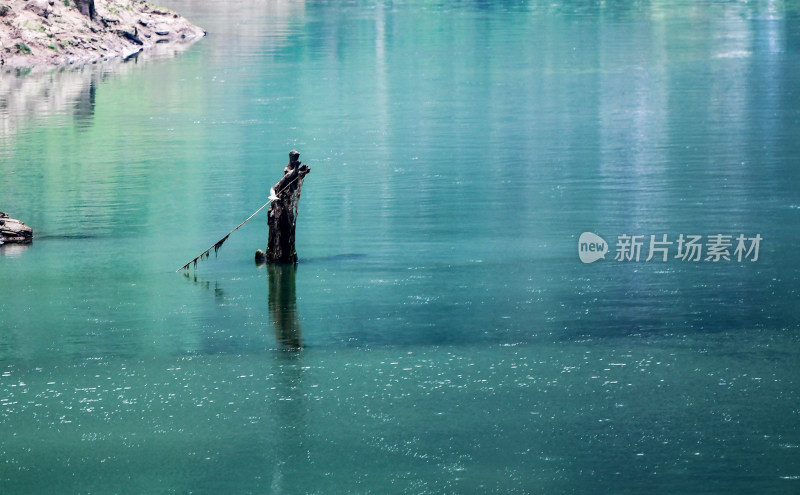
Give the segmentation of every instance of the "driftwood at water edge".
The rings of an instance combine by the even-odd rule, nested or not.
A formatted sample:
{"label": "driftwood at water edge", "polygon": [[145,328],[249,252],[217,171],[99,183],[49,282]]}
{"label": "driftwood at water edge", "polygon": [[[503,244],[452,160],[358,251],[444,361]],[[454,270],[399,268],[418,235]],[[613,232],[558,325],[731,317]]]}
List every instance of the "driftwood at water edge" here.
{"label": "driftwood at water edge", "polygon": [[27,244],[32,242],[33,238],[33,230],[22,222],[16,219],[11,218],[5,213],[0,211],[0,244],[7,243],[14,243]]}

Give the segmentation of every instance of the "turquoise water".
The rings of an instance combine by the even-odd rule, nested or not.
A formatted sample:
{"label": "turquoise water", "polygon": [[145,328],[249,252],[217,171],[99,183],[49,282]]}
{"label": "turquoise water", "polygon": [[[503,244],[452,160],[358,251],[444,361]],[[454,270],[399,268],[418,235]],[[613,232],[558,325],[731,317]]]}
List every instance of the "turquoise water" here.
{"label": "turquoise water", "polygon": [[[800,490],[799,291],[800,199],[800,11],[790,2],[346,2],[208,2],[165,0],[210,33],[180,54],[70,72],[0,76],[0,209],[35,228],[32,247],[0,246],[0,488],[1,493],[792,493]],[[261,206],[295,147],[312,170],[303,187],[297,229],[298,267],[256,267],[252,258],[268,237],[264,212],[236,232],[218,253],[185,274],[174,272]],[[581,233],[594,232],[608,244],[606,259],[585,265],[578,256]],[[697,263],[676,258],[680,234],[702,236],[703,255]],[[643,235],[640,261],[614,260],[623,235]],[[729,260],[706,260],[712,235],[730,235]],[[758,255],[735,255],[738,235],[761,238]],[[670,241],[668,258],[647,259],[651,236]]]}

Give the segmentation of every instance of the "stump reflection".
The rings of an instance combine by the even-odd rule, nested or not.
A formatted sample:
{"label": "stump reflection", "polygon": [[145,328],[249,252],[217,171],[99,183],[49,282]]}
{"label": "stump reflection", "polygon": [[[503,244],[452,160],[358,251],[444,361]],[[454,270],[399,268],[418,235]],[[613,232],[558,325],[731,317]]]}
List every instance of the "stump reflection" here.
{"label": "stump reflection", "polygon": [[296,284],[295,279],[297,266],[293,264],[268,264],[267,268],[269,279],[269,313],[275,328],[277,342],[280,349],[293,351],[302,349],[302,336],[296,300]]}

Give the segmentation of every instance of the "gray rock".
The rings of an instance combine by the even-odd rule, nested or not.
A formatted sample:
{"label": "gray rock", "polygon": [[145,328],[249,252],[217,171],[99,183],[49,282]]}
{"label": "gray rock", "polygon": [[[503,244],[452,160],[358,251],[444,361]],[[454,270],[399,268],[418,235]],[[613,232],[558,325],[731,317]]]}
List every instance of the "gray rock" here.
{"label": "gray rock", "polygon": [[24,6],[23,10],[31,11],[38,15],[42,17],[47,18],[51,12],[51,10],[45,0],[31,0]]}
{"label": "gray rock", "polygon": [[94,20],[96,13],[94,0],[74,0],[79,10],[83,15],[88,16],[92,20]]}
{"label": "gray rock", "polygon": [[28,243],[32,242],[33,236],[33,230],[28,226],[18,220],[11,218],[4,212],[0,212],[0,244],[7,243]]}

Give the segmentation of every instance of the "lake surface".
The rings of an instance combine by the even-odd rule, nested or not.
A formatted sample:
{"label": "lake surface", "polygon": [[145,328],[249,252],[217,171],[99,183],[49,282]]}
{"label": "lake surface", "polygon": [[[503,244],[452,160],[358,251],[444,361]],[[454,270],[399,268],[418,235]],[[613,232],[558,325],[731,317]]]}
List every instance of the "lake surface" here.
{"label": "lake surface", "polygon": [[[70,493],[618,493],[797,493],[800,487],[800,13],[790,2],[543,2],[527,1],[289,2],[162,1],[209,31],[208,37],[175,55],[59,73],[0,75],[0,209],[34,227],[36,239],[30,248],[0,246],[0,490],[4,494]],[[267,243],[265,211],[234,233],[218,253],[184,273],[174,271],[222,237],[265,202],[294,147],[312,170],[304,184],[297,226],[298,267],[256,267],[252,254]],[[583,264],[578,239],[587,231],[605,241],[605,259]],[[686,257],[691,235],[702,251]]]}

